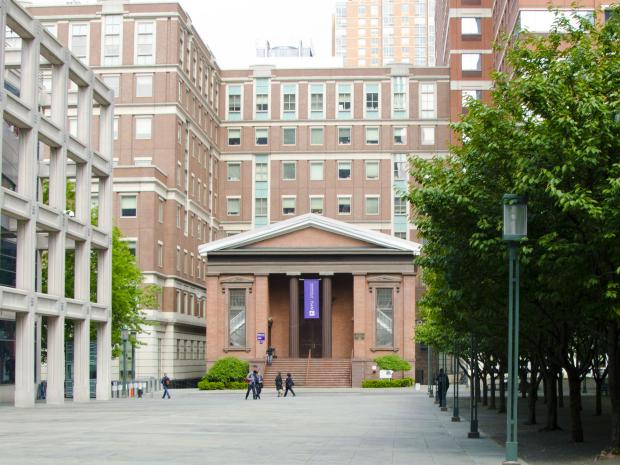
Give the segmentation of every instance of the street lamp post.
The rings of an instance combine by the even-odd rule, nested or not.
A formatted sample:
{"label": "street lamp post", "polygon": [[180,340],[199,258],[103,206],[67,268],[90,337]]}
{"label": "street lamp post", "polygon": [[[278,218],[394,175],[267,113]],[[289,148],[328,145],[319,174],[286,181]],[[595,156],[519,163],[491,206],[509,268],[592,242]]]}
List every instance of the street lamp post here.
{"label": "street lamp post", "polygon": [[429,345],[428,348],[428,393],[430,398],[434,397],[433,389],[433,385],[432,360],[432,346]]}
{"label": "street lamp post", "polygon": [[454,422],[460,422],[459,407],[459,378],[458,347],[458,343],[455,339],[454,345],[453,366],[453,413],[451,421]]}
{"label": "street lamp post", "polygon": [[471,334],[471,365],[470,369],[471,373],[470,384],[470,430],[468,433],[468,438],[480,438],[478,427],[478,407],[475,392],[475,388],[478,384],[477,371],[477,365],[478,365],[474,334]]}
{"label": "street lamp post", "polygon": [[[439,404],[439,392],[438,377],[436,376],[434,381],[435,387],[434,404]],[[441,359],[441,353],[442,352],[438,351],[437,360],[438,358],[438,370],[440,369]]]}
{"label": "street lamp post", "polygon": [[123,349],[123,353],[122,386],[122,396],[126,398],[127,392],[127,344],[129,332],[127,328],[121,328],[121,336]]}
{"label": "street lamp post", "polygon": [[[440,408],[442,412],[448,410],[447,405],[447,403],[448,387],[443,387],[441,388],[446,390],[442,391],[440,399]],[[446,381],[448,378],[447,361],[447,354],[445,351],[443,354],[443,368]]]}
{"label": "street lamp post", "polygon": [[512,194],[504,194],[503,199],[503,240],[507,242],[509,255],[508,324],[508,381],[507,426],[505,449],[506,460],[503,465],[518,464],[517,418],[519,351],[519,262],[518,258],[519,242],[527,236],[527,201],[524,197]]}

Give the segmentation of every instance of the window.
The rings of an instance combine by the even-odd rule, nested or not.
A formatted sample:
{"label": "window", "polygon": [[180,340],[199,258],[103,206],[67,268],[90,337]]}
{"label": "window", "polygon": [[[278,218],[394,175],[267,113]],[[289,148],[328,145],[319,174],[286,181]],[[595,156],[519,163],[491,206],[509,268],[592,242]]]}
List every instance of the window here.
{"label": "window", "polygon": [[163,198],[159,197],[158,208],[158,221],[159,223],[163,223],[164,221],[165,201]]}
{"label": "window", "polygon": [[376,288],[376,347],[393,347],[393,331],[394,327],[393,322],[393,289],[389,288]]}
{"label": "window", "polygon": [[283,97],[283,111],[292,113],[296,111],[296,94],[293,89],[289,90],[285,90]]}
{"label": "window", "polygon": [[351,93],[350,91],[346,92],[342,91],[338,93],[338,110],[341,111],[350,111],[351,109]]}
{"label": "window", "polygon": [[407,239],[407,235],[406,231],[400,232],[395,231],[394,234],[395,237],[401,239],[405,240]]}
{"label": "window", "polygon": [[255,110],[257,114],[264,114],[268,113],[269,107],[268,101],[269,99],[269,78],[257,78],[255,81]]}
{"label": "window", "polygon": [[255,201],[255,216],[267,216],[268,212],[268,202],[267,198],[256,198]]}
{"label": "window", "polygon": [[239,113],[241,109],[241,95],[229,95],[229,99],[228,108],[229,113]]}
{"label": "window", "polygon": [[109,15],[105,17],[103,45],[103,66],[115,66],[121,64],[121,44],[122,22],[122,15]]}
{"label": "window", "polygon": [[377,196],[367,196],[365,199],[365,211],[366,215],[378,215],[379,213],[379,197]]}
{"label": "window", "polygon": [[295,180],[296,178],[296,162],[282,162],[282,180]]}
{"label": "window", "polygon": [[236,146],[240,145],[240,141],[241,129],[237,128],[228,128],[228,145],[231,146]]}
{"label": "window", "polygon": [[182,207],[179,205],[177,205],[176,220],[176,226],[177,228],[181,228],[182,211]]}
{"label": "window", "polygon": [[241,164],[236,162],[228,162],[227,165],[227,180],[230,181],[238,181],[240,180],[241,172]]}
{"label": "window", "polygon": [[310,180],[313,181],[323,181],[324,177],[324,163],[321,161],[312,161],[314,162],[310,162]]}
{"label": "window", "polygon": [[125,239],[127,240],[123,240],[123,241],[126,245],[130,254],[134,257],[136,257],[136,254],[137,244],[136,240],[130,239]]}
{"label": "window", "polygon": [[435,128],[433,127],[421,127],[421,144],[424,145],[433,145],[435,142]]}
{"label": "window", "polygon": [[158,240],[157,247],[157,266],[162,267],[163,267],[163,242],[159,241]]}
{"label": "window", "polygon": [[481,18],[469,17],[461,17],[461,35],[481,35]]}
{"label": "window", "polygon": [[135,134],[136,139],[151,139],[152,125],[152,116],[136,116],[135,119],[135,124],[136,124],[135,128],[136,133]]}
{"label": "window", "polygon": [[136,64],[150,64],[154,63],[154,23],[150,22],[137,22],[136,49]]}
{"label": "window", "polygon": [[153,74],[148,74],[146,75],[136,75],[136,97],[153,97]]}
{"label": "window", "polygon": [[311,196],[310,199],[310,213],[319,214],[323,214],[324,212],[324,198],[321,196]]}
{"label": "window", "polygon": [[311,127],[310,130],[310,144],[313,145],[323,145],[324,143],[324,131],[323,127]]}
{"label": "window", "polygon": [[341,145],[346,145],[351,143],[351,128],[349,127],[339,127],[338,130],[338,143]]}
{"label": "window", "polygon": [[339,161],[338,164],[338,179],[341,180],[350,180],[351,178],[351,161]]}
{"label": "window", "polygon": [[71,50],[74,55],[88,65],[88,24],[71,24]]}
{"label": "window", "polygon": [[425,119],[431,119],[435,118],[435,84],[420,84],[420,118]]}
{"label": "window", "polygon": [[257,94],[256,97],[256,112],[259,113],[264,113],[268,112],[268,94]]}
{"label": "window", "polygon": [[406,200],[400,197],[394,197],[394,215],[406,215],[407,213],[407,205]]}
{"label": "window", "polygon": [[103,74],[102,79],[107,86],[114,92],[114,97],[118,97],[120,93],[120,76],[118,75],[104,75]]}
{"label": "window", "polygon": [[366,127],[366,144],[378,144],[379,142],[379,128],[377,127]]}
{"label": "window", "polygon": [[285,215],[294,215],[295,213],[296,201],[296,197],[292,196],[283,196],[282,199],[282,214]]}
{"label": "window", "polygon": [[396,144],[405,144],[406,142],[406,128],[404,127],[394,127],[393,130],[393,143]]}
{"label": "window", "polygon": [[240,213],[240,198],[238,197],[228,197],[227,200],[227,215],[230,216],[238,216]]}
{"label": "window", "polygon": [[268,129],[266,128],[256,128],[255,131],[255,141],[256,145],[267,145],[268,143]]}
{"label": "window", "polygon": [[323,112],[323,93],[321,92],[314,92],[312,93],[311,94],[311,111],[314,112]]}
{"label": "window", "polygon": [[461,55],[462,59],[462,71],[481,71],[481,54],[475,53],[464,53]]}
{"label": "window", "polygon": [[[407,87],[408,79],[405,77],[394,77],[392,81],[393,101],[393,111],[406,111],[407,108],[406,103]],[[403,50],[403,55],[408,53]]]}
{"label": "window", "polygon": [[394,180],[405,180],[407,177],[407,162],[405,154],[394,154],[393,168]]}
{"label": "window", "polygon": [[77,137],[78,125],[77,117],[68,117],[69,129],[70,136]]}
{"label": "window", "polygon": [[268,164],[266,163],[256,163],[255,168],[255,181],[267,181],[268,179]]}
{"label": "window", "polygon": [[377,111],[379,107],[379,96],[378,91],[367,91],[366,94],[366,110],[369,111]]}
{"label": "window", "polygon": [[113,120],[113,140],[118,140],[119,130],[119,117],[117,116],[115,116]]}
{"label": "window", "polygon": [[121,217],[137,217],[137,195],[132,195],[130,196],[121,196]]}
{"label": "window", "polygon": [[246,343],[246,289],[229,289],[229,346],[234,347],[245,347]]}
{"label": "window", "polygon": [[365,164],[365,175],[367,180],[375,180],[379,179],[379,162],[377,161],[366,161]]}
{"label": "window", "polygon": [[337,197],[338,207],[338,214],[351,214],[351,196],[339,196]]}
{"label": "window", "polygon": [[463,90],[461,91],[462,97],[462,108],[466,110],[468,108],[469,102],[470,99],[475,100],[480,100],[481,98],[481,90]]}
{"label": "window", "polygon": [[283,128],[283,144],[286,145],[295,145],[296,141],[296,128],[292,127],[286,128],[287,127]]}

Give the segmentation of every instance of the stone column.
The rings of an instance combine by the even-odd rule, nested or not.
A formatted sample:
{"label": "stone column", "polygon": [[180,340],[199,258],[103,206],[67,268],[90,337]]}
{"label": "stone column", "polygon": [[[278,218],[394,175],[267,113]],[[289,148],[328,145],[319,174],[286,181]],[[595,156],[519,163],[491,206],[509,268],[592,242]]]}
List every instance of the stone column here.
{"label": "stone column", "polygon": [[289,275],[289,358],[299,358],[299,275]]}
{"label": "stone column", "polygon": [[90,400],[90,319],[87,318],[82,320],[74,320],[74,368],[73,391],[73,398],[75,402],[85,402]]}
{"label": "stone column", "polygon": [[48,317],[47,344],[47,375],[48,379],[46,400],[48,404],[62,404],[64,401],[65,375],[65,330],[64,332],[65,318],[63,314],[55,317]]}
{"label": "stone column", "polygon": [[366,276],[365,273],[353,273],[353,293],[354,339],[353,343],[354,351],[352,363],[352,387],[360,387],[361,383],[365,376],[365,362],[368,358],[367,349],[372,343],[374,335],[368,333],[367,329],[371,326],[367,320],[367,302],[369,298],[367,294]]}
{"label": "stone column", "polygon": [[332,358],[332,279],[333,273],[324,273],[322,276],[322,325],[322,358]]}
{"label": "stone column", "polygon": [[97,329],[97,349],[96,368],[97,372],[96,391],[96,400],[109,400],[111,396],[111,361],[112,357],[111,350],[111,332],[112,324],[110,315],[107,322],[98,322],[96,327]]}

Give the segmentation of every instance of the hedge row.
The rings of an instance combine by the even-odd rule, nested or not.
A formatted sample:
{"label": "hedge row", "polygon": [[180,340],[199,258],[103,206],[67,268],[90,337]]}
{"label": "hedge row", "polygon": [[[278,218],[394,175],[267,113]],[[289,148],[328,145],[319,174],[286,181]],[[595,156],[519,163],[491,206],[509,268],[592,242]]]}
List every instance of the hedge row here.
{"label": "hedge row", "polygon": [[404,378],[402,379],[371,379],[362,381],[362,388],[388,388],[407,387],[412,386],[414,382],[413,378]]}
{"label": "hedge row", "polygon": [[198,383],[198,388],[201,390],[244,390],[247,388],[247,384],[245,382],[233,381],[226,383],[218,381],[214,382],[203,380]]}

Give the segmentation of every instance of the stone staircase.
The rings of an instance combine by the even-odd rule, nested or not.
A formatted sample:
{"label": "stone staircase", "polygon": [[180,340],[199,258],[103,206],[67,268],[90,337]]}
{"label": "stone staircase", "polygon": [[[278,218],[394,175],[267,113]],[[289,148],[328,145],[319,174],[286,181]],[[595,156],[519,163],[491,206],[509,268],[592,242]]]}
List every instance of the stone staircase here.
{"label": "stone staircase", "polygon": [[351,387],[351,360],[347,359],[321,359],[317,358],[311,359],[285,359],[274,359],[272,365],[265,367],[264,376],[264,381],[265,387],[274,387],[274,380],[279,370],[282,374],[283,382],[287,373],[291,373],[296,386],[313,387],[323,387],[327,388],[336,387]]}

